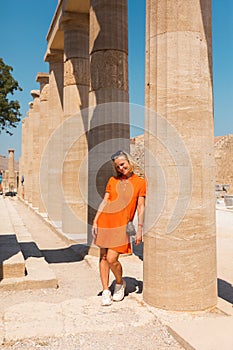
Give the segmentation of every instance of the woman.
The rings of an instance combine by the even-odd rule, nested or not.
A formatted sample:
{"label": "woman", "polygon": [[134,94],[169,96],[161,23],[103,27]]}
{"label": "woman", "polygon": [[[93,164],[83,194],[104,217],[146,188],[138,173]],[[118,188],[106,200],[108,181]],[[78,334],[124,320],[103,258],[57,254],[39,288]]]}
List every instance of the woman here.
{"label": "woman", "polygon": [[[124,297],[126,284],[122,277],[122,268],[121,264],[118,260],[120,254],[124,254],[131,253],[131,246],[129,237],[126,232],[126,227],[128,222],[133,220],[136,210],[138,214],[138,225],[135,237],[135,245],[139,245],[142,241],[142,233],[144,218],[146,188],[146,184],[145,180],[134,173],[134,168],[133,163],[128,154],[123,151],[117,151],[111,158],[115,175],[109,179],[106,189],[105,195],[103,200],[99,207],[93,222],[92,233],[95,244],[100,247],[100,263],[99,261],[100,276],[103,288],[102,297],[102,306],[111,305],[112,301],[121,301]],[[109,275],[111,269],[115,277],[116,281],[113,298],[109,289]]]}

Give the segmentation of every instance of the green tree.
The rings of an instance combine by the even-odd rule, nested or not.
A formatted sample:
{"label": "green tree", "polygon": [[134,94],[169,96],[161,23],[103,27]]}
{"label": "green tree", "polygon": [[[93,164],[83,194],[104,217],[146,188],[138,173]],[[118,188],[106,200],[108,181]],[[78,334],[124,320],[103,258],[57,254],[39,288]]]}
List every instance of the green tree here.
{"label": "green tree", "polygon": [[14,69],[12,67],[5,64],[2,58],[0,58],[0,134],[3,129],[7,134],[12,135],[11,129],[16,127],[20,120],[21,113],[20,112],[20,103],[16,100],[9,100],[7,95],[13,95],[16,90],[22,91],[22,89],[17,82],[13,77],[11,73]]}

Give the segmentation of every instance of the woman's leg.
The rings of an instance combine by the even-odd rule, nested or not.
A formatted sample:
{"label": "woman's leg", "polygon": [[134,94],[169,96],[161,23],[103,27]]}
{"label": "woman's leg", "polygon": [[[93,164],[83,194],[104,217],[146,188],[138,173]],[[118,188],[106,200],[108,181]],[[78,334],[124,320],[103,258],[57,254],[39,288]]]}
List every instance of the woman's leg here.
{"label": "woman's leg", "polygon": [[106,248],[100,248],[100,255],[99,266],[100,276],[103,288],[103,290],[109,289],[109,275],[110,269],[109,264],[107,260],[107,255],[108,249]]}
{"label": "woman's leg", "polygon": [[118,262],[119,253],[111,249],[108,249],[107,254],[107,261],[110,268],[114,275],[116,280],[116,284],[121,284],[123,283],[122,276],[122,267],[119,261]]}

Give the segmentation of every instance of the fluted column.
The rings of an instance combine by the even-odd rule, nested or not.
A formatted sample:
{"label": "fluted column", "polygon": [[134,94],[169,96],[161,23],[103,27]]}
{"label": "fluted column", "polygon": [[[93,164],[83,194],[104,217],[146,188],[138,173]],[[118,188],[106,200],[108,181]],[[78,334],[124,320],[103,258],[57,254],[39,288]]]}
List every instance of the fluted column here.
{"label": "fluted column", "polygon": [[[38,208],[39,212],[45,214],[47,211],[43,201],[43,196],[41,192],[40,176],[40,172],[47,172],[47,169],[41,169],[41,160],[43,153],[45,147],[48,141],[49,131],[48,133],[49,127],[48,102],[49,86],[49,73],[37,73],[36,81],[40,84],[40,92],[39,115],[39,128],[38,163],[39,182],[38,195]],[[45,176],[43,180],[48,182],[48,176]],[[48,189],[48,184],[47,187]]]}
{"label": "fluted column", "polygon": [[[29,152],[29,109],[27,113],[27,114],[23,121],[22,136],[22,153],[24,169],[24,199],[27,203],[28,202],[29,192],[29,160],[28,156]],[[29,106],[32,105],[32,101],[29,105]]]}
{"label": "fluted column", "polygon": [[[89,113],[89,171],[88,197],[89,207],[88,221],[91,226],[97,208],[104,193],[105,186],[112,172],[109,160],[111,155],[119,149],[123,149],[129,152],[129,124],[128,95],[128,25],[127,0],[121,0],[117,1],[111,0],[91,0],[90,19],[90,59],[91,83],[89,97],[89,104],[90,108]],[[89,233],[89,241],[91,241],[90,231]]]}
{"label": "fluted column", "polygon": [[[87,142],[86,135],[88,119],[87,118],[87,111],[83,112],[88,106],[89,76],[89,14],[64,13],[63,18],[62,26],[64,33],[64,90],[63,103],[65,126],[63,129],[63,154],[65,158],[62,171],[62,181],[64,196],[64,200],[62,210],[62,229],[64,233],[77,234],[76,239],[86,239],[87,208],[86,199],[82,194],[87,192],[87,165],[84,159],[87,155]],[[72,136],[76,129],[77,138],[73,140]],[[71,122],[67,122],[68,118]]]}
{"label": "fluted column", "polygon": [[[44,176],[42,181],[47,181],[46,186],[43,186],[44,190],[43,195],[46,205],[48,216],[55,226],[61,228],[62,216],[62,194],[60,190],[61,176],[62,170],[60,166],[62,155],[62,130],[60,127],[63,120],[63,92],[64,70],[64,54],[63,50],[50,50],[45,59],[49,64],[49,83],[48,118],[48,139],[49,141],[46,147],[46,151],[45,155],[44,164],[47,164],[47,180]],[[55,131],[56,137],[52,136]]]}
{"label": "fluted column", "polygon": [[25,132],[26,128],[25,123],[26,119],[25,117],[22,121],[21,142],[21,156],[19,162],[19,183],[18,196],[22,199],[24,199],[24,181],[22,184],[22,176],[23,178],[25,177],[26,159],[25,155],[26,149],[26,136]]}
{"label": "fluted column", "polygon": [[[19,176],[18,180],[19,180],[17,189],[17,193],[18,197],[23,198],[22,187],[21,178],[22,180],[23,166],[23,160],[22,156],[20,157],[19,158]],[[23,122],[22,125],[23,127]]]}
{"label": "fluted column", "polygon": [[144,286],[143,291],[145,301],[156,307],[171,310],[183,310],[187,311],[204,310],[215,306],[217,301],[216,278],[216,265],[215,220],[213,124],[211,22],[211,0],[200,1],[196,0],[179,1],[147,0],[146,69],[146,107],[150,108],[146,120],[146,147],[148,151],[145,158],[148,183],[148,193],[146,215],[146,227],[148,231],[144,237]]}
{"label": "fluted column", "polygon": [[[28,117],[27,124],[28,139],[27,144],[27,200],[29,204],[32,204],[32,194],[33,178],[32,180],[33,174],[33,126],[34,122],[33,120],[33,116],[34,100],[29,103]],[[36,90],[32,90],[31,93],[34,91]]]}
{"label": "fluted column", "polygon": [[31,186],[32,196],[31,200],[32,206],[33,208],[38,209],[39,207],[40,196],[39,175],[40,162],[39,149],[40,119],[40,91],[38,90],[33,90],[32,89],[31,94],[33,98],[33,108],[30,115],[31,121],[32,142],[31,147],[32,148],[31,152],[31,159],[29,156],[30,164],[31,162],[32,180]]}
{"label": "fluted column", "polygon": [[8,149],[8,185],[9,191],[14,191],[16,186],[15,180],[14,163],[14,149]]}

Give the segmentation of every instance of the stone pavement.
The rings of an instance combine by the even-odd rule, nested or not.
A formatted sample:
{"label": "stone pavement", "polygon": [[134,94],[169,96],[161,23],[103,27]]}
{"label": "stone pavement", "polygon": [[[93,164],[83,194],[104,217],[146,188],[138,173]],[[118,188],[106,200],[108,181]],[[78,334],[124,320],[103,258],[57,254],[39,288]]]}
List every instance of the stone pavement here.
{"label": "stone pavement", "polygon": [[25,225],[16,209],[16,205],[11,205],[16,203],[15,198],[0,196],[0,211],[1,215],[0,230],[0,259],[1,263],[0,282],[0,290],[14,290],[56,287],[58,282],[54,273],[49,267],[39,249],[33,239],[26,225]]}
{"label": "stone pavement", "polygon": [[233,209],[226,209],[222,200],[218,202],[216,211],[217,233],[217,259],[218,281],[218,296],[219,294],[217,309],[210,313],[206,313],[190,316],[190,320],[188,318],[172,321],[172,318],[166,323],[171,326],[170,331],[177,339],[180,338],[181,342],[187,349],[210,350],[217,350],[221,349],[228,350],[233,350],[233,338],[232,334],[233,324],[233,254]]}
{"label": "stone pavement", "polygon": [[[1,349],[63,349],[67,350],[90,349],[118,349],[120,344],[120,349],[182,349],[233,349],[233,338],[231,332],[233,325],[233,266],[232,262],[233,248],[233,212],[225,209],[220,205],[217,211],[218,233],[218,284],[220,297],[218,307],[210,312],[194,313],[181,313],[169,312],[151,307],[143,302],[142,293],[143,286],[142,277],[143,262],[136,255],[121,257],[124,272],[124,276],[128,286],[127,295],[121,303],[114,303],[109,307],[101,307],[100,302],[101,286],[98,271],[98,258],[93,256],[87,256],[84,245],[64,240],[58,235],[29,208],[15,198],[6,198],[0,197],[1,214],[1,222],[4,213],[5,220],[10,211],[15,213],[11,218],[12,228],[16,222],[20,223],[28,233],[41,255],[33,259],[40,259],[44,257],[45,263],[56,277],[58,288],[54,285],[38,289],[17,290],[19,289],[0,290],[0,339],[2,344]],[[25,260],[32,258],[30,251],[27,255],[27,248],[32,245],[20,243]],[[111,288],[115,285],[111,274]],[[40,267],[35,271],[40,274]]]}

